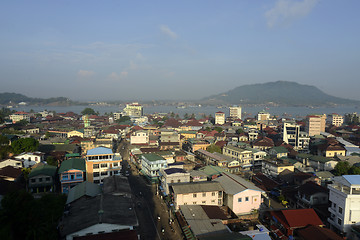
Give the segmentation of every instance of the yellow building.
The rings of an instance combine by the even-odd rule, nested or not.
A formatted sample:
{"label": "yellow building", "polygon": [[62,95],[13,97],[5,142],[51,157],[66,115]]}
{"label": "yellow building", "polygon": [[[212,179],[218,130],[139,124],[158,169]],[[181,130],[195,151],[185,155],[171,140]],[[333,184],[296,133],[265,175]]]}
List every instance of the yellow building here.
{"label": "yellow building", "polygon": [[67,137],[69,138],[77,136],[82,138],[84,137],[84,133],[83,130],[73,130],[75,131],[71,131],[67,133]]}

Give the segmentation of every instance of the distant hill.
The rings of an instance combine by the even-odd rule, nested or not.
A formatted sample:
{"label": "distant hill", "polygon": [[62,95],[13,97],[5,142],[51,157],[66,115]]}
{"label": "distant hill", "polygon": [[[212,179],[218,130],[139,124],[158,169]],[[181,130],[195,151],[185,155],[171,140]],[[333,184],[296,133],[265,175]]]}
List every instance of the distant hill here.
{"label": "distant hill", "polygon": [[307,85],[302,85],[295,82],[283,81],[279,81],[275,82],[271,82],[260,84],[254,84],[237,87],[227,92],[202,99],[202,102],[209,103],[238,104],[273,104],[287,106],[318,106],[341,105],[351,105],[349,104],[359,105],[360,101],[345,99],[332,96],[323,92],[316,87]]}
{"label": "distant hill", "polygon": [[64,97],[49,98],[45,99],[39,98],[31,98],[21,94],[15,93],[9,93],[5,92],[7,93],[0,93],[0,105],[4,105],[19,104],[19,103],[24,102],[28,104],[29,105],[70,105],[74,102]]}

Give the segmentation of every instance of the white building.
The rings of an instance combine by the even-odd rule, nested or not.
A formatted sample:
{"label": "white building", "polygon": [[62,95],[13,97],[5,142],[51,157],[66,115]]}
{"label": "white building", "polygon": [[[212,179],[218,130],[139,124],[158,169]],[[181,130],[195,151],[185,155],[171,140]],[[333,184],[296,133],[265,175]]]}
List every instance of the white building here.
{"label": "white building", "polygon": [[331,215],[328,221],[332,229],[336,229],[341,232],[349,232],[351,225],[360,223],[360,175],[342,175],[344,176],[333,177],[334,184],[328,185],[329,191],[329,201],[331,202],[331,206],[328,209]]}
{"label": "white building", "polygon": [[257,120],[260,121],[265,121],[270,119],[270,113],[263,111],[259,111],[261,112],[258,112],[257,116]]}
{"label": "white building", "polygon": [[135,117],[139,117],[143,116],[143,107],[137,102],[133,102],[135,103],[126,104],[126,106],[123,110],[126,116]]}
{"label": "white building", "polygon": [[287,121],[283,123],[282,133],[283,137],[283,141],[293,146],[295,150],[305,150],[309,148],[309,146],[310,138],[306,132],[304,132],[300,131],[300,125],[299,125],[294,121]]}
{"label": "white building", "polygon": [[229,116],[232,118],[237,119],[241,119],[242,115],[242,108],[239,106],[231,106],[233,107],[229,107]]}
{"label": "white building", "polygon": [[36,164],[42,162],[40,161],[44,161],[44,153],[40,152],[24,152],[26,153],[22,153],[14,157],[16,159],[22,160],[24,168],[28,168]]}
{"label": "white building", "polygon": [[165,169],[160,169],[159,175],[160,175],[161,186],[166,194],[169,194],[169,186],[174,184],[181,183],[186,183],[190,182],[190,173],[189,173],[184,170],[182,165],[175,165],[174,167],[170,167]]}
{"label": "white building", "polygon": [[216,112],[215,115],[215,124],[222,125],[225,123],[225,113],[220,111],[218,112]]}
{"label": "white building", "polygon": [[159,170],[163,168],[167,168],[168,167],[167,162],[167,160],[156,154],[150,153],[148,154],[143,154],[141,157],[141,170],[151,181],[155,182],[158,180],[159,174]]}
{"label": "white building", "polygon": [[143,130],[138,130],[140,131],[133,132],[130,137],[130,144],[149,144],[149,136],[148,132]]}
{"label": "white building", "polygon": [[18,122],[22,120],[27,120],[25,121],[30,122],[30,117],[29,113],[23,112],[16,112],[13,114],[9,115],[10,120],[14,123]]}
{"label": "white building", "polygon": [[337,127],[343,126],[342,125],[344,121],[344,120],[343,116],[339,115],[334,113],[334,114],[331,115],[331,124]]}

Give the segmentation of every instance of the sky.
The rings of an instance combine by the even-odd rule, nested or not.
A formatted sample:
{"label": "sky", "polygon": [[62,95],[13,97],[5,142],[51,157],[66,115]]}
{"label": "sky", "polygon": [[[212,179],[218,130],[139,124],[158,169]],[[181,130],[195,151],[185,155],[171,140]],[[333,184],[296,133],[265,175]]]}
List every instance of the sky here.
{"label": "sky", "polygon": [[360,100],[360,14],[360,0],[237,0],[215,1],[211,0],[173,1],[94,1],[90,0],[64,1],[20,1],[1,1],[0,6],[0,92],[16,92],[31,97],[67,97],[73,100],[89,101],[124,100],[194,100],[228,91],[238,86],[282,80],[315,86],[325,92],[334,96]]}

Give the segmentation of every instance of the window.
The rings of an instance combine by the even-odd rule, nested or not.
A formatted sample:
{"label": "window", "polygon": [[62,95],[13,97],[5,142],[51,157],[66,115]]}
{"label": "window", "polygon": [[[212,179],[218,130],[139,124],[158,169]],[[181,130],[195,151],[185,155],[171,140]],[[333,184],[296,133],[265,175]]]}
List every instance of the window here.
{"label": "window", "polygon": [[38,178],[39,182],[42,182],[43,179],[42,178]]}
{"label": "window", "polygon": [[197,196],[197,194],[195,192],[193,195],[193,198],[196,198]]}
{"label": "window", "polygon": [[72,174],[70,176],[71,180],[74,180],[75,176],[76,175]]}
{"label": "window", "polygon": [[112,166],[117,167],[118,165],[118,163],[116,162],[112,164],[114,165]]}
{"label": "window", "polygon": [[342,219],[338,218],[338,224],[341,225],[342,223]]}
{"label": "window", "polygon": [[36,182],[36,179],[31,179],[31,182],[34,183]]}
{"label": "window", "polygon": [[174,180],[171,180],[171,183],[174,183]]}
{"label": "window", "polygon": [[215,192],[212,192],[212,196],[215,196]]}
{"label": "window", "polygon": [[99,172],[94,172],[93,175],[93,177],[99,177]]}
{"label": "window", "polygon": [[202,201],[202,204],[206,204],[206,201]]}
{"label": "window", "polygon": [[46,181],[49,182],[50,181],[50,177],[46,177]]}
{"label": "window", "polygon": [[336,208],[336,203],[333,203],[333,208]]}
{"label": "window", "polygon": [[107,171],[103,171],[102,173],[101,171],[101,176],[107,176],[108,175]]}
{"label": "window", "polygon": [[215,200],[211,200],[211,203],[215,203]]}
{"label": "window", "polygon": [[99,164],[94,164],[93,167],[94,169],[98,169],[99,168]]}
{"label": "window", "polygon": [[119,171],[117,169],[115,172],[114,170],[114,175],[120,174],[119,173]]}
{"label": "window", "polygon": [[76,173],[76,177],[77,179],[82,178],[82,173]]}
{"label": "window", "polygon": [[103,163],[102,165],[101,163],[101,168],[106,168],[108,166],[107,163]]}
{"label": "window", "polygon": [[99,184],[101,182],[98,180],[94,180],[95,185],[96,184]]}
{"label": "window", "polygon": [[206,193],[202,193],[202,197],[206,197]]}
{"label": "window", "polygon": [[245,201],[249,201],[249,197],[245,197]]}
{"label": "window", "polygon": [[242,202],[242,198],[238,198],[238,202]]}
{"label": "window", "polygon": [[63,175],[62,178],[62,180],[68,180],[68,175]]}
{"label": "window", "polygon": [[343,210],[340,206],[338,210],[341,215],[343,211]]}
{"label": "window", "polygon": [[218,193],[218,197],[221,198],[222,196],[222,192],[220,190]]}
{"label": "window", "polygon": [[198,202],[193,202],[193,205],[196,205],[197,203]]}

